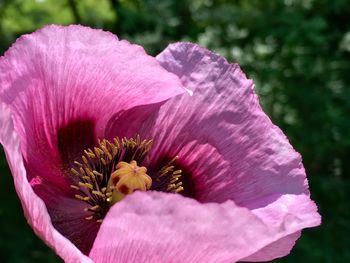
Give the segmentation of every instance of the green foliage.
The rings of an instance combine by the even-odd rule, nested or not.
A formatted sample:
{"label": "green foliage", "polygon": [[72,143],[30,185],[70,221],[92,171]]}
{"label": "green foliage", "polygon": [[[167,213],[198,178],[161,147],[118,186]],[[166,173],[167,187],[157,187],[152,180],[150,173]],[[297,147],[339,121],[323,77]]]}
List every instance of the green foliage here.
{"label": "green foliage", "polygon": [[[18,36],[24,33],[31,32],[44,25],[54,23],[62,24],[79,23],[111,31],[126,39],[143,45],[150,54],[156,54],[166,47],[168,43],[176,41],[189,41],[196,42],[223,55],[230,61],[238,62],[249,76],[255,80],[256,88],[264,108],[275,123],[279,125],[303,157],[305,166],[309,174],[311,190],[323,216],[323,225],[318,229],[306,230],[291,255],[277,262],[350,262],[349,192],[350,182],[350,129],[350,62],[350,4],[348,0],[286,0],[282,1],[244,0],[90,0],[83,1],[71,0],[0,0],[0,53],[3,53]],[[0,208],[0,262],[58,262],[54,255],[32,233],[25,222],[3,157],[1,160],[0,195],[2,202]]]}

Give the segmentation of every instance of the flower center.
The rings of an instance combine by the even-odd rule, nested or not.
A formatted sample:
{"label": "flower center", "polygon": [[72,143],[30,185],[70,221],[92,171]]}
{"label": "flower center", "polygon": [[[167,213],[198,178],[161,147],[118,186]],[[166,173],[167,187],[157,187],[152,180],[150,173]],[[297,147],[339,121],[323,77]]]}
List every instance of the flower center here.
{"label": "flower center", "polygon": [[146,157],[150,150],[152,145],[152,140],[142,140],[138,137],[129,139],[124,138],[121,140],[117,137],[112,141],[106,140],[98,141],[98,145],[92,149],[85,150],[79,161],[75,161],[73,166],[70,171],[73,176],[71,187],[77,191],[75,198],[88,204],[85,210],[87,214],[85,220],[94,220],[100,223],[112,205],[119,201],[127,195],[137,191],[143,191],[152,190],[177,193],[184,190],[181,179],[181,170],[176,170],[174,165],[178,157],[173,158],[170,162],[165,165],[158,171],[152,171],[148,176],[146,167],[140,166]]}

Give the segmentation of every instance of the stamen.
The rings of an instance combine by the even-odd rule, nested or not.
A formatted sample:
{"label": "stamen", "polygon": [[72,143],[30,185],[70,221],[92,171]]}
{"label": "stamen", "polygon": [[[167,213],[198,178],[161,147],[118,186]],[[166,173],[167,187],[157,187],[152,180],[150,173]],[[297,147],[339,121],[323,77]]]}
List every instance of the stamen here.
{"label": "stamen", "polygon": [[125,139],[127,138],[122,139],[122,144],[125,149],[125,154],[124,161],[127,162],[132,162],[130,161],[135,160],[141,164],[149,150],[151,149],[152,144],[152,140],[141,140],[139,135],[137,135],[136,139],[130,138],[132,139]]}
{"label": "stamen", "polygon": [[[94,220],[97,222],[101,222],[105,215],[113,204],[113,194],[115,191],[113,185],[108,185],[112,174],[117,170],[116,165],[121,162],[129,162],[133,161],[137,164],[142,162],[151,148],[152,142],[151,140],[141,140],[139,136],[134,139],[128,139],[124,138],[120,141],[118,137],[112,141],[104,140],[98,140],[98,145],[92,149],[85,149],[80,160],[75,160],[74,165],[70,170],[72,176],[73,183],[70,187],[76,191],[75,198],[86,203],[90,206],[85,210],[88,214],[85,218],[88,220]],[[139,173],[143,171],[142,167],[140,167]],[[147,175],[142,173],[143,178]]]}
{"label": "stamen", "polygon": [[137,191],[142,191],[153,190],[176,193],[182,192],[184,190],[181,170],[177,169],[178,165],[176,163],[179,157],[177,155],[157,172],[152,172],[148,176],[147,169],[141,165],[151,148],[152,144],[152,140],[141,140],[139,135],[135,138],[127,139],[116,138],[112,141],[104,140],[98,140],[98,145],[92,149],[86,149],[79,160],[75,160],[73,165],[70,170],[73,183],[69,186],[76,192],[75,198],[88,204],[84,210],[87,214],[85,219],[101,223],[104,217],[112,205],[119,201],[127,195]]}
{"label": "stamen", "polygon": [[151,190],[162,191],[169,192],[178,193],[184,190],[181,180],[182,172],[182,170],[174,170],[176,165],[176,161],[180,158],[176,155],[174,158],[169,161],[166,165],[162,167],[158,173],[152,177],[154,183],[152,185]]}

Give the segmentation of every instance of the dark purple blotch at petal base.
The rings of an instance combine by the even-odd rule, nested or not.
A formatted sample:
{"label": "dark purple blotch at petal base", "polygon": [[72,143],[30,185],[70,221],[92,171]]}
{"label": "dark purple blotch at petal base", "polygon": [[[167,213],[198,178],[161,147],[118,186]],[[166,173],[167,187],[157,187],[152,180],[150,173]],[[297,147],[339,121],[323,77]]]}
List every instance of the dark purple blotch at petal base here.
{"label": "dark purple blotch at petal base", "polygon": [[57,144],[60,156],[64,165],[72,165],[73,161],[81,159],[83,151],[89,148],[93,148],[97,144],[97,140],[95,132],[95,121],[91,119],[79,119],[77,120],[72,120],[67,124],[59,128],[57,134]]}
{"label": "dark purple blotch at petal base", "polygon": [[[195,199],[197,199],[199,190],[193,177],[192,176],[193,170],[192,172],[191,166],[187,165],[180,159],[178,159],[170,165],[174,165],[174,170],[181,170],[181,177],[179,178],[179,182],[182,182],[183,191],[179,192],[181,195]],[[164,180],[158,177],[159,171],[168,164],[174,157],[170,157],[166,155],[160,155],[159,159],[153,163],[148,168],[148,172],[152,179],[152,185],[150,190],[166,192],[166,188],[168,185],[166,183],[164,187]]]}

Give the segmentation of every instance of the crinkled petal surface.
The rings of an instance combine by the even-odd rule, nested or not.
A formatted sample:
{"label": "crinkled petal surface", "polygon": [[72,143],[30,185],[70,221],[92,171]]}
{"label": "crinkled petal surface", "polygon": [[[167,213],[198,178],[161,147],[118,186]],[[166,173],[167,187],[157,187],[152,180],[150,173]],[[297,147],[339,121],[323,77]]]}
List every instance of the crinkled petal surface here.
{"label": "crinkled petal surface", "polygon": [[[262,110],[253,88],[253,82],[247,78],[237,64],[230,64],[222,57],[190,43],[180,43],[171,45],[157,57],[165,69],[179,76],[184,86],[194,92],[192,97],[181,95],[168,101],[144,123],[139,133],[145,138],[155,138],[154,143],[147,167],[158,167],[158,162],[179,155],[178,166],[183,170],[183,174],[191,184],[184,185],[186,195],[194,198],[203,203],[214,202],[219,204],[232,199],[236,205],[247,208],[267,226],[273,227],[274,220],[280,224],[289,223],[294,226],[295,232],[283,231],[269,239],[266,245],[244,259],[248,261],[265,261],[288,254],[303,228],[315,226],[320,223],[320,218],[309,196],[307,181],[300,155],[294,150],[283,133],[270,120]],[[219,220],[208,227],[212,231],[219,231],[220,223]],[[242,225],[229,234],[234,241],[237,230],[248,231]],[[228,212],[228,217],[232,215],[231,221],[235,222],[240,215]],[[212,243],[228,242],[228,239],[223,240],[212,238]],[[253,223],[248,220],[245,227],[254,229]],[[306,212],[311,220],[302,221]],[[294,215],[289,219],[289,213]]]}
{"label": "crinkled petal surface", "polygon": [[[87,253],[97,232],[96,224],[87,223],[82,214],[76,211],[84,211],[73,198],[74,194],[70,188],[69,169],[73,161],[81,156],[83,150],[96,144],[97,138],[106,138],[106,131],[112,130],[113,123],[118,123],[118,119],[126,111],[141,107],[145,111],[139,111],[141,117],[144,112],[150,113],[166,100],[185,91],[178,77],[162,68],[156,59],[147,55],[142,47],[118,40],[113,34],[80,26],[48,26],[29,35],[22,36],[0,59],[0,100],[8,106],[12,115],[15,130],[19,137],[26,175],[35,192],[44,200],[56,228]],[[7,155],[9,162],[13,158],[11,153]],[[91,232],[91,237],[84,235]]]}
{"label": "crinkled petal surface", "polygon": [[145,137],[156,138],[155,143],[150,160],[157,160],[156,155],[165,154],[172,156],[179,155],[180,161],[187,169],[191,169],[191,173],[197,187],[193,193],[198,200],[204,202],[222,202],[232,198],[238,204],[253,208],[257,208],[268,204],[282,194],[308,194],[308,187],[305,173],[300,156],[292,147],[285,136],[278,127],[274,125],[260,107],[258,98],[253,89],[253,82],[246,77],[237,64],[230,64],[222,57],[196,45],[188,43],[180,43],[171,45],[157,57],[163,67],[179,76],[185,87],[193,91],[193,97],[181,96],[168,101],[145,123],[141,132]]}
{"label": "crinkled petal surface", "polygon": [[273,211],[279,214],[272,225],[265,221],[248,209],[235,205],[232,200],[221,204],[209,203],[203,204],[193,199],[177,195],[158,192],[149,192],[145,193],[137,192],[113,206],[104,220],[89,256],[97,263],[107,263],[111,262],[122,263],[133,262],[144,263],[148,262],[157,263],[165,262],[180,263],[184,262],[189,263],[205,262],[210,263],[218,262],[223,263],[231,263],[241,260],[280,239],[298,232],[300,229],[319,224],[319,218],[315,216],[317,206],[305,195],[290,195],[283,197],[289,200],[282,206]]}
{"label": "crinkled petal surface", "polygon": [[36,234],[41,238],[66,262],[79,263],[92,263],[91,259],[81,253],[81,251],[66,238],[59,233],[53,226],[45,205],[41,198],[38,197],[34,192],[27,179],[21,151],[19,145],[19,139],[17,134],[14,130],[10,111],[4,104],[0,103],[0,141],[3,145],[8,161],[10,167],[13,174],[14,182],[17,193],[21,201],[23,209],[29,224],[32,226]]}

